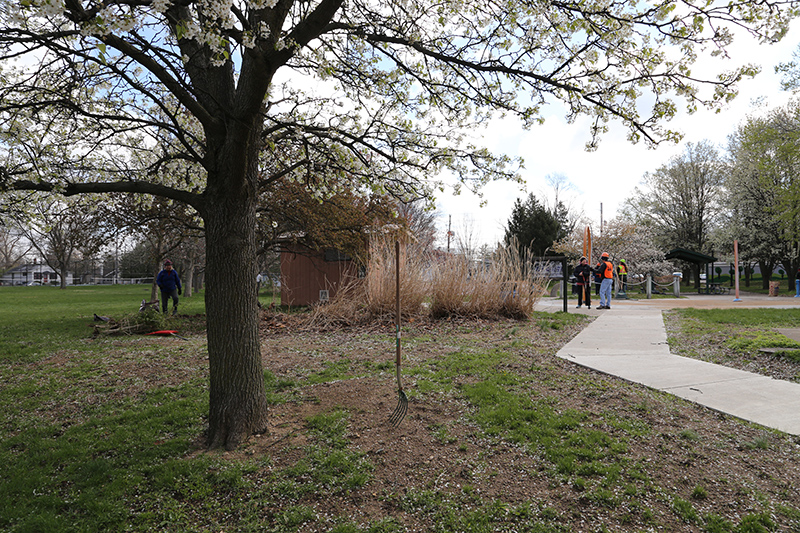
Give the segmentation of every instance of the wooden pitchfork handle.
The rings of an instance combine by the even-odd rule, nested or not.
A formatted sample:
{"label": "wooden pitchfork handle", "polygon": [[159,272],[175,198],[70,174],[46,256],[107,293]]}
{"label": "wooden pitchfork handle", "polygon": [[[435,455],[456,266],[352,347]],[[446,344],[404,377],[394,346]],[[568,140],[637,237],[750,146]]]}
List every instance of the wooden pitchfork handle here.
{"label": "wooden pitchfork handle", "polygon": [[395,241],[396,263],[396,339],[396,373],[399,397],[397,405],[389,420],[391,425],[395,428],[402,421],[407,412],[408,404],[408,400],[402,386],[401,375],[401,354],[400,331],[401,315],[400,292],[400,269],[399,265],[400,261],[399,245],[399,241]]}
{"label": "wooden pitchfork handle", "polygon": [[401,343],[400,339],[401,335],[401,314],[400,291],[400,268],[399,264],[400,255],[399,248],[400,246],[399,241],[395,241],[396,263],[396,330],[396,372],[399,390],[402,392],[403,390],[400,371],[401,365]]}

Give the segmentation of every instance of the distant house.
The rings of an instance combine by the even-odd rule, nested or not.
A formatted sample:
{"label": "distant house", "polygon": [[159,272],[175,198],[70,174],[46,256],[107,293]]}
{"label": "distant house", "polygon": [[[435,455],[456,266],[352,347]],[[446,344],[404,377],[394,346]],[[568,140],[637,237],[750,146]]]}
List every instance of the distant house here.
{"label": "distant house", "polygon": [[358,266],[350,257],[333,249],[326,249],[320,252],[299,244],[287,244],[282,247],[280,263],[281,273],[281,304],[285,306],[305,306],[326,301],[334,297],[337,292],[348,280],[352,280],[358,276]]}
{"label": "distant house", "polygon": [[[44,264],[34,263],[24,265],[10,269],[0,276],[0,284],[3,285],[60,284],[60,277],[48,266]],[[67,279],[67,284],[71,284],[72,280],[72,274],[68,272]]]}

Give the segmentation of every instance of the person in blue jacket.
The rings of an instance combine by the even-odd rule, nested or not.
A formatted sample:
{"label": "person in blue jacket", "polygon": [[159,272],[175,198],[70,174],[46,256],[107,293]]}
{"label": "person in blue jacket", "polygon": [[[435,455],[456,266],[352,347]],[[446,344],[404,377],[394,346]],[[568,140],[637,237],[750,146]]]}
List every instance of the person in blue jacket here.
{"label": "person in blue jacket", "polygon": [[796,289],[796,293],[794,297],[800,298],[800,268],[799,266],[796,275],[795,283]]}
{"label": "person in blue jacket", "polygon": [[162,312],[167,314],[168,306],[168,300],[170,297],[173,301],[173,315],[177,315],[178,301],[178,297],[182,292],[182,285],[178,273],[173,268],[172,263],[168,258],[164,262],[164,267],[159,273],[156,279],[156,282],[161,291],[161,298]]}

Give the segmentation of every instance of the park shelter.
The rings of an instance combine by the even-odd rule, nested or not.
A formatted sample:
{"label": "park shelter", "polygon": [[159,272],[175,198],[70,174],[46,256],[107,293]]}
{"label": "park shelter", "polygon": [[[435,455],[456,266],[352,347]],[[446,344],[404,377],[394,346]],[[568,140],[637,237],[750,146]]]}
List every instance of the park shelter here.
{"label": "park shelter", "polygon": [[706,269],[708,264],[712,264],[717,260],[715,257],[683,248],[675,248],[666,254],[665,258],[668,260],[682,261],[691,265],[693,277],[694,287],[699,289],[700,285],[700,272]]}
{"label": "park shelter", "polygon": [[358,274],[358,265],[349,256],[331,248],[318,251],[300,244],[287,243],[282,246],[280,259],[281,277],[281,306],[305,306],[327,301],[331,298],[347,283],[355,279]]}

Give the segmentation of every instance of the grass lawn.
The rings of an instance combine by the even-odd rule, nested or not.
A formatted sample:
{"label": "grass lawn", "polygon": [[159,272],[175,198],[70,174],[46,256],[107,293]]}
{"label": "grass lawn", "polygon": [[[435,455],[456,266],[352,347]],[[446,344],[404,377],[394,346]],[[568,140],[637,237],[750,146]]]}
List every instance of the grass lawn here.
{"label": "grass lawn", "polygon": [[[756,274],[750,278],[749,285],[742,275],[739,280],[739,291],[755,294],[769,295],[769,288],[763,288],[763,279],[760,274]],[[779,283],[779,295],[795,295],[795,287],[792,283],[791,287],[786,276],[774,275],[770,280]],[[722,284],[733,292],[734,290],[734,285],[731,281],[731,277],[727,274],[718,276],[715,273],[713,281]],[[693,285],[684,278],[684,283],[681,284],[681,292],[697,292]]]}
{"label": "grass lawn", "polygon": [[[777,309],[773,308],[755,309],[689,309],[675,310],[665,313],[665,320],[670,338],[670,350],[676,354],[766,375],[778,379],[800,383],[800,344],[775,331],[780,328],[800,328],[800,308]],[[768,353],[762,349],[772,349]]]}
{"label": "grass lawn", "polygon": [[[0,287],[0,356],[5,361],[17,359],[34,361],[52,354],[62,348],[67,349],[75,343],[85,339],[94,321],[94,315],[108,316],[119,319],[124,316],[137,313],[142,300],[150,300],[151,292],[150,285],[111,285],[107,286],[71,286],[64,290],[49,286]],[[179,308],[181,315],[204,313],[203,295],[199,294],[188,298],[181,298]],[[176,319],[175,323],[180,323],[182,319]]]}
{"label": "grass lawn", "polygon": [[[536,313],[529,321],[409,321],[403,333],[404,369],[410,412],[397,429],[386,424],[398,398],[394,382],[394,331],[390,323],[313,331],[296,315],[265,315],[261,323],[266,382],[273,424],[269,435],[255,436],[235,452],[205,451],[202,446],[207,410],[208,381],[202,294],[181,301],[181,316],[166,321],[186,339],[136,335],[92,336],[93,314],[119,318],[138,311],[140,300],[149,298],[149,286],[0,288],[0,532],[201,531],[229,532],[572,531],[695,531],[724,532],[800,531],[800,455],[797,438],[747,424],[660,393],[586,370],[554,357],[554,352],[587,324],[587,317],[561,313]],[[795,326],[800,317],[780,312],[767,316],[736,309],[738,314],[677,314],[669,318],[684,347],[713,328],[767,330],[772,323]]]}

